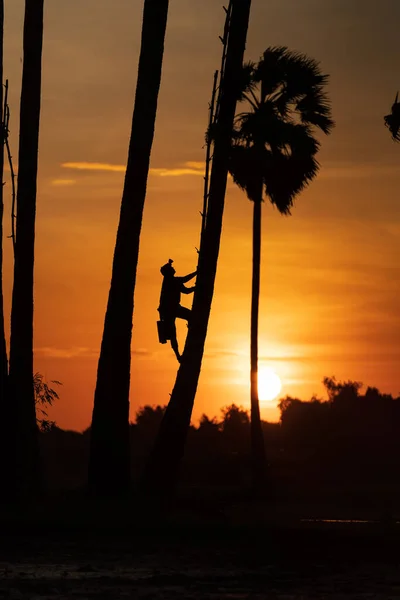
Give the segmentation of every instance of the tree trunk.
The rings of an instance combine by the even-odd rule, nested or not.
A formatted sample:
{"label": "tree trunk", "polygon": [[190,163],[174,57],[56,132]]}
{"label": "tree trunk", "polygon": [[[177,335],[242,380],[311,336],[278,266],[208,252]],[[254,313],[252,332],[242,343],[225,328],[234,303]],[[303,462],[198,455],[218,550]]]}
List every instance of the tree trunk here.
{"label": "tree trunk", "polygon": [[161,77],[169,0],[145,0],[144,7],[140,59],[126,174],[121,206],[120,217],[115,248],[111,281],[98,368],[92,420],[89,472],[89,484],[92,492],[100,494],[120,493],[128,490],[130,483],[129,408],[132,325],[136,276],[139,251],[140,236],[152,145],[154,134],[157,106]]}
{"label": "tree trunk", "polygon": [[[4,312],[3,287],[3,221],[4,205],[3,194],[4,186],[0,184],[0,409],[4,419],[4,412],[8,372],[7,351],[6,346]],[[3,113],[3,51],[4,29],[4,0],[0,0],[0,114],[1,123],[3,123],[5,117]],[[5,140],[3,130],[0,137],[0,172],[1,184],[3,183],[4,169],[4,144]],[[2,431],[0,435],[2,438],[4,432]]]}
{"label": "tree trunk", "polygon": [[252,275],[251,318],[251,344],[250,387],[251,411],[251,442],[252,476],[253,488],[255,492],[260,491],[265,487],[266,463],[265,449],[260,414],[258,387],[258,328],[259,312],[260,278],[261,240],[261,216],[262,200],[254,201],[253,214],[253,242]]}
{"label": "tree trunk", "polygon": [[23,43],[24,53],[20,113],[20,129],[18,174],[16,241],[11,318],[10,366],[9,380],[10,400],[14,416],[15,434],[14,447],[16,462],[15,469],[17,490],[21,493],[29,493],[39,490],[41,483],[40,479],[39,456],[33,381],[33,301],[35,224],[41,89],[41,70],[43,27],[43,8],[44,0],[26,0]]}
{"label": "tree trunk", "polygon": [[200,373],[214,288],[219,250],[228,171],[228,161],[232,130],[237,101],[250,12],[251,0],[233,0],[225,72],[222,84],[217,131],[215,139],[211,176],[207,219],[199,258],[198,273],[193,305],[192,316],[182,360],[173,391],[142,481],[145,494],[152,493],[158,496],[167,495],[172,491],[176,483],[190,421]]}
{"label": "tree trunk", "polygon": [[[7,350],[5,334],[4,308],[3,287],[3,223],[4,205],[3,194],[4,186],[0,184],[0,408],[2,424],[0,432],[0,452],[1,474],[4,490],[9,490],[13,471],[10,467],[10,463],[8,457],[10,451],[9,426],[9,415],[6,411],[9,409],[8,394],[8,369]],[[3,107],[4,98],[3,89],[3,52],[4,30],[4,0],[0,0],[0,104],[1,124],[4,120]],[[0,171],[1,183],[3,183],[4,171],[4,145],[5,139],[3,130],[0,138]],[[3,493],[2,497],[3,499],[8,495]]]}

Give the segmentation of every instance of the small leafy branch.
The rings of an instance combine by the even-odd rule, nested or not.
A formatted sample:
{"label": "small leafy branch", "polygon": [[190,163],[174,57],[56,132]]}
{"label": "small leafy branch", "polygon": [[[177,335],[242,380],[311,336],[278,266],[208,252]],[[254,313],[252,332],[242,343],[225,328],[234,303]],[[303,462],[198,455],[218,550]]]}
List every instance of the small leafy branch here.
{"label": "small leafy branch", "polygon": [[[52,407],[55,400],[59,400],[59,396],[56,390],[50,387],[45,381],[43,375],[37,372],[34,376],[33,380],[34,388],[34,394],[37,413],[37,424],[42,432],[47,432],[56,426],[56,422],[48,419],[48,407]],[[56,380],[52,380],[50,383],[60,386],[62,383]]]}

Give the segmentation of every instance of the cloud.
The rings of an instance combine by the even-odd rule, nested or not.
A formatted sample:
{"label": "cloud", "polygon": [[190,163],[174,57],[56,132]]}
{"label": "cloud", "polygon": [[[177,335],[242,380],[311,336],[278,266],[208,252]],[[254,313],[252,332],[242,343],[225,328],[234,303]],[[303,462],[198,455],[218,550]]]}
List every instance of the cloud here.
{"label": "cloud", "polygon": [[[259,357],[259,362],[305,362],[311,360],[311,357],[307,356],[299,355],[264,355]],[[207,358],[228,358],[239,357],[243,358],[247,360],[249,356],[249,352],[238,352],[220,349],[221,350],[210,350],[203,355]]]}
{"label": "cloud", "polygon": [[200,170],[199,168],[182,167],[180,168],[154,168],[150,169],[150,174],[161,177],[177,177],[190,175],[197,175],[204,176],[204,169]]}
{"label": "cloud", "polygon": [[333,164],[322,167],[318,177],[324,179],[368,179],[376,177],[383,177],[398,176],[399,170],[397,165],[367,164],[359,164],[350,163],[346,164],[336,165]]}
{"label": "cloud", "polygon": [[51,185],[58,186],[70,186],[75,184],[76,182],[76,180],[70,179],[56,179],[51,182]]}
{"label": "cloud", "polygon": [[244,355],[243,353],[225,350],[212,350],[208,352],[205,352],[204,357],[207,358],[220,358],[218,357],[225,358],[236,357]]}
{"label": "cloud", "polygon": [[[90,359],[95,358],[97,359],[99,355],[99,349],[97,348],[79,347],[59,348],[52,346],[48,347],[43,347],[35,348],[35,354],[48,358],[61,359],[81,358],[83,359],[87,358]],[[145,348],[139,348],[132,351],[132,355],[139,357],[150,357],[153,353]]]}
{"label": "cloud", "polygon": [[49,346],[51,347],[43,347],[35,348],[34,353],[40,355],[47,358],[69,359],[78,357],[83,358],[94,358],[98,356],[98,350],[92,349],[85,347],[80,347],[60,348]]}
{"label": "cloud", "polygon": [[[349,179],[353,180],[360,179],[367,179],[379,177],[385,177],[398,176],[399,172],[397,165],[367,164],[361,164],[347,163],[337,164],[331,163],[322,167],[318,177],[321,179],[336,180]],[[205,167],[205,163],[201,161],[188,161],[175,167],[160,167],[150,168],[149,172],[150,176],[159,177],[171,177],[200,176],[204,177]],[[125,173],[126,169],[126,165],[92,162],[66,162],[61,164],[61,168],[82,171],[91,171],[115,173]],[[57,179],[52,182],[53,185],[71,185],[67,179]],[[231,183],[231,176],[229,173],[229,182]]]}
{"label": "cloud", "polygon": [[[205,166],[203,162],[189,161],[180,166],[172,168],[150,168],[150,175],[158,177],[168,177],[195,176],[204,176],[204,170]],[[126,166],[122,165],[105,163],[89,162],[67,162],[60,164],[62,168],[74,170],[89,171],[114,172],[117,173],[126,171]]]}
{"label": "cloud", "polygon": [[300,362],[307,362],[313,359],[310,358],[312,357],[294,355],[282,356],[276,356],[271,355],[267,356],[260,356],[259,358],[259,362],[282,362],[284,363],[289,362],[293,363]]}
{"label": "cloud", "polygon": [[189,161],[184,164],[189,168],[205,171],[205,162],[201,161]]}
{"label": "cloud", "polygon": [[153,353],[145,348],[140,348],[132,350],[131,354],[136,356],[139,357],[149,357],[153,356]]}
{"label": "cloud", "polygon": [[62,168],[77,170],[92,171],[97,171],[120,172],[125,172],[127,166],[123,165],[118,165],[105,163],[87,162],[68,162],[60,164]]}

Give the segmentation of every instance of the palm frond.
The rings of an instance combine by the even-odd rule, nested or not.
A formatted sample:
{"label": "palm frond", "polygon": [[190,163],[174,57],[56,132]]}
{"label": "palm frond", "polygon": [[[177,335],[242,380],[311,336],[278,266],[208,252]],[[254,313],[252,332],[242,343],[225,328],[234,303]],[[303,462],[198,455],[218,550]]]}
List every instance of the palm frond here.
{"label": "palm frond", "polygon": [[232,176],[235,183],[244,191],[245,191],[249,199],[253,201],[259,201],[259,169],[257,163],[257,155],[254,147],[247,148],[239,144],[237,144],[232,146],[229,160],[229,171]]}
{"label": "palm frond", "polygon": [[399,94],[397,92],[394,104],[392,106],[390,114],[384,117],[384,121],[390,132],[394,141],[400,141],[400,103],[398,99]]}
{"label": "palm frond", "polygon": [[229,167],[230,172],[236,184],[245,191],[249,199],[256,202],[261,201],[264,193],[282,214],[289,214],[295,198],[316,176],[319,166],[316,156],[319,149],[319,143],[314,134],[314,130],[319,129],[328,135],[334,126],[329,99],[325,92],[328,77],[321,73],[318,62],[302,54],[290,51],[285,47],[272,47],[265,51],[259,63],[247,70],[247,76],[251,75],[253,84],[247,84],[247,92],[242,94],[249,102],[249,110],[241,112],[236,116],[232,139]]}
{"label": "palm frond", "polygon": [[304,190],[315,177],[319,169],[319,164],[314,155],[307,155],[300,157],[294,155],[290,156],[279,154],[272,159],[267,165],[264,178],[265,190],[271,201],[277,208],[281,214],[290,215],[295,198],[300,192]]}
{"label": "palm frond", "polygon": [[243,64],[242,70],[239,75],[240,88],[239,95],[239,101],[243,101],[245,95],[252,91],[256,88],[257,84],[254,79],[254,72],[256,64],[250,61]]}
{"label": "palm frond", "polygon": [[317,126],[325,133],[329,133],[334,125],[331,115],[330,101],[324,90],[328,82],[329,77],[321,72],[319,63],[303,54],[295,51],[291,51],[286,47],[270,47],[265,51],[261,60],[254,70],[254,80],[259,83],[262,103],[268,98],[274,101],[280,116],[287,116],[292,105],[292,110],[297,111],[302,121]]}
{"label": "palm frond", "polygon": [[[280,132],[276,131],[276,138],[266,143],[262,143],[259,137],[252,139],[241,132],[237,132],[232,144],[229,168],[231,174],[236,184],[245,191],[249,199],[253,201],[260,201],[260,185],[272,202],[282,214],[289,214],[296,195],[306,187],[317,174],[319,166],[315,157],[319,148],[319,143],[303,125],[290,123],[281,123]],[[249,126],[249,119],[244,124]]]}
{"label": "palm frond", "polygon": [[298,101],[296,108],[299,112],[302,123],[314,125],[323,131],[325,134],[329,134],[332,130],[335,124],[331,116],[331,109],[329,101],[326,94],[320,91],[315,91],[315,94],[305,95],[302,99]]}

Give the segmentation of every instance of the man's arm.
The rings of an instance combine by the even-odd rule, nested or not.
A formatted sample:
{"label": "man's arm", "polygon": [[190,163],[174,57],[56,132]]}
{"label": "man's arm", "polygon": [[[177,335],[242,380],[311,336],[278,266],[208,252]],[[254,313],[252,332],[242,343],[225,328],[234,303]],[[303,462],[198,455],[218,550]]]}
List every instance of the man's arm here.
{"label": "man's arm", "polygon": [[197,275],[197,269],[196,271],[185,276],[178,278],[181,280],[182,284],[187,282],[189,281]]}
{"label": "man's arm", "polygon": [[181,292],[185,294],[189,294],[194,292],[195,288],[195,286],[188,288],[183,285],[181,287]]}

